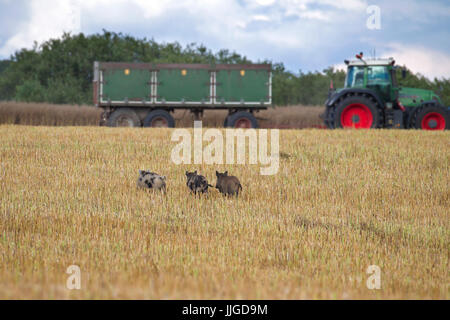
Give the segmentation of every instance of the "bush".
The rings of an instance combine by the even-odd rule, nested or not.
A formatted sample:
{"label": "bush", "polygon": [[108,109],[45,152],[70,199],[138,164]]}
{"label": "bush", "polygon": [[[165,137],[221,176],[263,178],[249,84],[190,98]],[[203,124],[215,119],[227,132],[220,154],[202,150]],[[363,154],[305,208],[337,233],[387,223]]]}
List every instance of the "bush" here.
{"label": "bush", "polygon": [[16,99],[20,101],[29,102],[45,102],[45,88],[41,85],[39,81],[35,80],[25,80],[23,84],[16,86]]}

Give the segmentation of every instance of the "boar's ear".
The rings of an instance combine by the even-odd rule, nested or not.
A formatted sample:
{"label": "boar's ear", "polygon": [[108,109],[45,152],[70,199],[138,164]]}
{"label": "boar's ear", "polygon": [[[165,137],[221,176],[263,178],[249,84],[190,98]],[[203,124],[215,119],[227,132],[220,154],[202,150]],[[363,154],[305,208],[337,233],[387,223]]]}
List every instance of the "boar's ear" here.
{"label": "boar's ear", "polygon": [[144,171],[143,170],[139,170],[139,175],[142,176],[144,175]]}
{"label": "boar's ear", "polygon": [[216,176],[218,177],[219,176],[219,172],[217,170],[216,172]]}
{"label": "boar's ear", "polygon": [[197,175],[197,170],[195,170],[194,174]]}
{"label": "boar's ear", "polygon": [[165,181],[166,180],[166,176],[162,176],[161,179]]}
{"label": "boar's ear", "polygon": [[188,176],[189,172],[187,171],[186,170],[185,175]]}
{"label": "boar's ear", "polygon": [[228,171],[225,171],[224,174],[226,176],[228,176]]}

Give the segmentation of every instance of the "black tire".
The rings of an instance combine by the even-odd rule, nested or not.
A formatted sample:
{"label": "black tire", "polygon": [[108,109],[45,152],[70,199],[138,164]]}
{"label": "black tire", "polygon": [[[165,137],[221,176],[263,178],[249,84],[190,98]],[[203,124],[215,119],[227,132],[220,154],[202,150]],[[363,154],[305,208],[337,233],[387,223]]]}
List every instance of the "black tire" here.
{"label": "black tire", "polygon": [[238,128],[258,128],[258,123],[256,119],[251,113],[244,111],[238,111],[238,112],[231,114],[227,117],[226,125],[227,127]]}
{"label": "black tire", "polygon": [[410,129],[415,129],[415,124],[417,113],[421,108],[419,107],[407,107],[406,109],[408,114],[407,115],[407,128]]}
{"label": "black tire", "polygon": [[175,122],[174,118],[170,115],[170,113],[164,110],[154,110],[150,112],[149,112],[147,116],[145,118],[143,122],[143,126],[146,127],[161,127],[174,128],[175,126]]}
{"label": "black tire", "polygon": [[334,129],[334,114],[335,110],[334,106],[327,106],[325,111],[323,115],[324,124],[330,129]]}
{"label": "black tire", "polygon": [[109,114],[107,111],[103,111],[100,117],[99,124],[99,126],[105,126],[107,125],[107,121]]}
{"label": "black tire", "polygon": [[432,104],[430,105],[426,105],[416,112],[415,117],[414,124],[414,128],[418,129],[427,130],[450,130],[450,118],[449,114],[445,108],[441,106]]}
{"label": "black tire", "polygon": [[125,108],[122,108],[115,110],[108,118],[105,124],[109,127],[139,127],[141,126],[141,122],[139,118],[135,112],[131,109]]}
{"label": "black tire", "polygon": [[223,125],[224,128],[228,127],[228,117],[229,119],[228,115],[224,120],[224,124]]}
{"label": "black tire", "polygon": [[357,96],[349,96],[344,98],[336,107],[333,117],[333,124],[329,127],[338,128],[379,128],[383,127],[382,116],[381,110],[377,106],[376,102],[367,96],[355,95]]}

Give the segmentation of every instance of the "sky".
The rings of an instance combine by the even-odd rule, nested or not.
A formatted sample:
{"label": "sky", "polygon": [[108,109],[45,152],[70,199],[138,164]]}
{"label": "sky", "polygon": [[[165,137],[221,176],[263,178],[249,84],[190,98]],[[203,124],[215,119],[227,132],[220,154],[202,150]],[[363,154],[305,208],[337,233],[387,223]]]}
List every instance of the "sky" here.
{"label": "sky", "polygon": [[102,33],[102,29],[131,35],[135,37],[153,39],[158,42],[178,42],[184,45],[191,43],[202,44],[215,52],[221,49],[235,51],[254,61],[268,60],[283,63],[287,69],[295,73],[322,70],[330,66],[343,67],[343,61],[362,51],[366,57],[394,58],[396,62],[430,78],[450,78],[450,1],[386,0],[377,1],[351,0],[338,1],[332,0],[188,0],[0,0],[0,59],[8,59],[17,49],[32,48],[35,41],[41,43],[51,38],[58,38],[65,32],[90,34]]}

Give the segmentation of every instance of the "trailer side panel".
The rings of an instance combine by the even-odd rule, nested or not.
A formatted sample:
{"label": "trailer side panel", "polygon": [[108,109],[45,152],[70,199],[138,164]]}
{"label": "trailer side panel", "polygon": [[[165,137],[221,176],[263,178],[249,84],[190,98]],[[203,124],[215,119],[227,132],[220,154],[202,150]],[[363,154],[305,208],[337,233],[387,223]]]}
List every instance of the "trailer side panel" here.
{"label": "trailer side panel", "polygon": [[221,103],[233,105],[236,104],[245,104],[256,105],[265,103],[270,105],[270,71],[264,70],[240,69],[242,70],[218,70],[216,73],[216,99],[215,103]]}
{"label": "trailer side panel", "polygon": [[189,103],[194,104],[211,103],[210,72],[205,69],[181,68],[183,69],[161,69],[157,72],[156,103],[177,104]]}
{"label": "trailer side panel", "polygon": [[150,70],[126,68],[124,69],[108,69],[102,71],[102,102],[106,102],[110,101],[112,103],[127,101],[131,103],[135,102],[150,101],[151,99],[150,83],[151,79],[151,74]]}
{"label": "trailer side panel", "polygon": [[245,65],[221,64],[217,65],[195,64],[165,64],[106,62],[95,62],[94,67],[94,91],[94,98],[98,97],[98,106],[111,108],[120,107],[172,109],[176,108],[217,109],[264,109],[271,104],[271,65]]}

